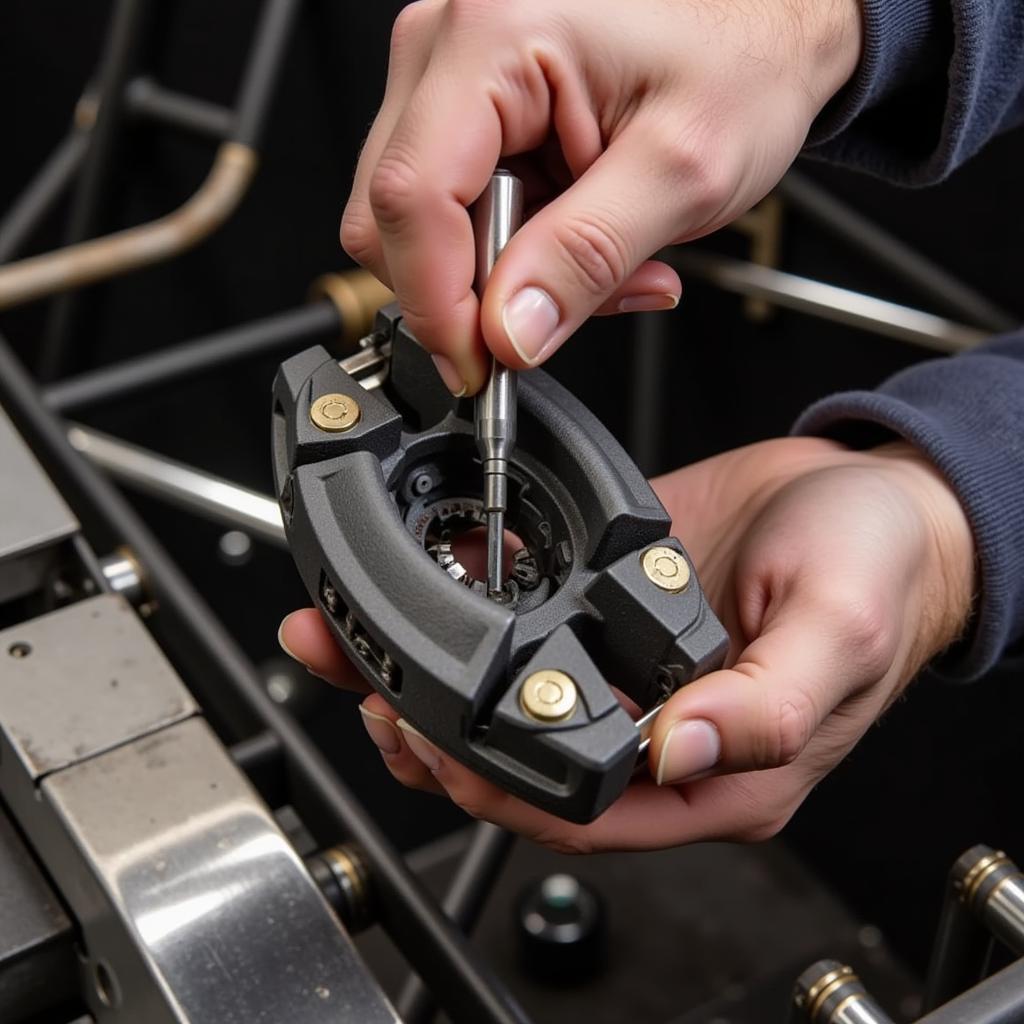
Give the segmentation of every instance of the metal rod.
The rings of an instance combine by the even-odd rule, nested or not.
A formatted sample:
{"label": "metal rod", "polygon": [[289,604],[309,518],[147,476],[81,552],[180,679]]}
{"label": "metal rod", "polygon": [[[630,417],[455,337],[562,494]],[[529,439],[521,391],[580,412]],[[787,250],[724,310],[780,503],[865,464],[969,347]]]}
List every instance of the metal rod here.
{"label": "metal rod", "polygon": [[663,384],[670,352],[667,329],[669,322],[663,313],[640,313],[635,317],[631,364],[632,388],[629,433],[629,447],[631,456],[645,475],[650,476],[662,471],[665,428],[665,390]]}
{"label": "metal rod", "polygon": [[[517,423],[517,374],[492,357],[489,378],[476,400],[474,414],[476,444],[482,460],[484,484],[484,508],[487,518],[487,585],[489,595],[501,597],[503,581],[504,518],[507,507],[507,463],[515,444]],[[498,169],[474,207],[473,218],[476,249],[476,287],[478,295],[482,298],[493,268],[501,253],[521,224],[523,212],[523,190],[521,181],[505,170]]]}
{"label": "metal rod", "polygon": [[322,301],[201,338],[57,382],[44,389],[44,400],[51,409],[65,415],[106,402],[137,396],[153,389],[203,375],[233,362],[287,352],[301,344],[320,338],[337,338],[342,330],[337,308],[327,300]]}
{"label": "metal rod", "polygon": [[236,120],[234,111],[220,105],[165,89],[148,76],[141,76],[134,79],[127,85],[125,97],[126,108],[133,117],[151,120],[210,139],[223,140],[231,135]]}
{"label": "metal rod", "polygon": [[242,530],[280,547],[287,546],[278,503],[272,498],[102,433],[79,425],[70,425],[67,432],[68,440],[74,449],[121,483],[141,492],[163,499],[176,506],[222,524]]}
{"label": "metal rod", "polygon": [[994,1024],[1019,1024],[1024,1018],[1024,959],[1017,961],[919,1019],[918,1024]]}
{"label": "metal rod", "polygon": [[160,608],[158,618],[172,621],[190,641],[189,654],[206,662],[207,670],[188,677],[201,703],[224,702],[227,695],[277,736],[299,790],[315,800],[325,818],[360,846],[370,867],[381,924],[416,971],[435,992],[446,994],[446,1009],[454,1024],[525,1024],[527,1018],[462,934],[442,913],[359,802],[291,716],[269,698],[254,667],[205,602],[125,499],[68,444],[62,423],[43,406],[36,387],[4,339],[0,338],[0,399],[85,525],[98,524],[107,535],[112,532],[135,553]]}
{"label": "metal rod", "polygon": [[764,267],[693,249],[676,247],[665,251],[660,255],[684,274],[706,280],[727,291],[766,298],[778,305],[888,337],[948,353],[973,348],[991,336],[986,332],[921,311],[827,284]]}
{"label": "metal rod", "polygon": [[[514,845],[515,835],[487,822],[479,822],[474,827],[474,834],[444,897],[442,909],[466,934],[470,934],[477,923],[487,898],[503,868]],[[437,1000],[415,975],[411,975],[406,982],[397,1001],[398,1012],[404,1024],[427,1024],[436,1010]]]}
{"label": "metal rod", "polygon": [[930,962],[925,990],[924,1009],[929,1010],[941,1005],[979,981],[988,972],[994,936],[1018,956],[1024,954],[1024,878],[1015,864],[1002,852],[983,845],[976,845],[959,857],[950,871],[942,913]]}
{"label": "metal rod", "polygon": [[961,900],[953,885],[948,884],[930,958],[922,1005],[922,1009],[927,1012],[943,1004],[974,985],[985,976],[993,945],[992,939]]}
{"label": "metal rod", "polygon": [[792,207],[839,237],[846,243],[869,256],[882,268],[902,278],[936,303],[940,309],[993,332],[1009,331],[1019,325],[1021,318],[1002,308],[985,296],[883,229],[801,173],[790,170],[775,189]]}
{"label": "metal rod", "polygon": [[[244,530],[278,546],[287,546],[278,504],[273,498],[138,446],[84,426],[72,424],[68,426],[67,435],[72,447],[121,483],[215,522]],[[340,361],[341,367],[359,380],[362,387],[372,390],[382,383],[386,375],[386,356],[373,347],[367,347]]]}
{"label": "metal rod", "polygon": [[251,149],[231,142],[222,144],[208,176],[198,190],[178,209],[155,221],[19,261],[0,268],[0,309],[9,308],[57,292],[86,285],[168,259],[197,244],[225,221],[241,200],[255,171],[256,155]]}
{"label": "metal rod", "polygon": [[[124,94],[129,77],[134,71],[153,10],[150,0],[116,0],[100,66],[98,86],[94,98],[98,105],[86,155],[74,189],[64,245],[72,246],[96,234],[109,190],[110,170],[115,157],[124,111]],[[37,363],[40,378],[48,381],[59,375],[69,361],[67,347],[79,305],[77,296],[69,292],[58,297],[51,307],[41,341]]]}
{"label": "metal rod", "polygon": [[235,126],[231,137],[236,142],[252,149],[259,149],[270,103],[274,95],[283,61],[283,55],[301,5],[301,0],[265,0],[255,32],[235,105]]}
{"label": "metal rod", "polygon": [[258,140],[299,0],[267,0],[257,30],[238,99],[236,127],[232,137],[218,148],[216,159],[204,183],[184,204],[170,214],[149,223],[70,246],[0,268],[0,310],[61,291],[76,288],[171,258],[200,242],[224,222],[241,201],[255,171],[257,156],[252,144]]}
{"label": "metal rod", "polygon": [[32,180],[10,206],[0,223],[0,264],[9,261],[17,254],[66,190],[81,166],[89,147],[89,130],[75,127],[56,147]]}

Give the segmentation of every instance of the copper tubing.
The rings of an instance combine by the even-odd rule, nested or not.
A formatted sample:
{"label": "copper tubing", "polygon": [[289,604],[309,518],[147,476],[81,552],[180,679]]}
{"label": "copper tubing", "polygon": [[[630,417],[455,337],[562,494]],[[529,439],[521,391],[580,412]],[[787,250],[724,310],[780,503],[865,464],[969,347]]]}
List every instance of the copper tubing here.
{"label": "copper tubing", "polygon": [[256,169],[257,155],[251,147],[235,142],[225,142],[218,149],[215,161],[205,181],[185,203],[170,214],[148,223],[16,262],[0,268],[0,309],[6,309],[44,296],[82,286],[168,259],[197,244],[219,227],[235,209],[244,195]]}
{"label": "copper tubing", "polygon": [[325,274],[315,279],[310,287],[309,296],[311,300],[326,299],[334,305],[338,312],[342,327],[343,342],[349,347],[372,330],[375,314],[383,306],[394,300],[394,294],[367,270],[357,269],[340,273]]}

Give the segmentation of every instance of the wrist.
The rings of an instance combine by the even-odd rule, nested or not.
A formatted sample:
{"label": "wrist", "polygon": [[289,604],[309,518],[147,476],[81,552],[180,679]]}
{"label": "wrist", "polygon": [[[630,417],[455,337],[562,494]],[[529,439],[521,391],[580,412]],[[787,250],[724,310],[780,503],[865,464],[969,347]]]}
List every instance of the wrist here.
{"label": "wrist", "polygon": [[868,454],[885,460],[888,469],[896,474],[904,491],[914,503],[924,528],[925,548],[923,579],[924,603],[922,614],[921,661],[932,657],[958,638],[964,631],[971,612],[975,588],[976,551],[971,527],[957,494],[931,461],[914,445],[902,440],[888,443],[874,449]]}
{"label": "wrist", "polygon": [[834,0],[824,3],[813,2],[810,9],[816,16],[816,30],[805,37],[812,48],[809,57],[815,84],[814,93],[820,110],[853,77],[862,56],[864,32],[864,20],[861,0]]}

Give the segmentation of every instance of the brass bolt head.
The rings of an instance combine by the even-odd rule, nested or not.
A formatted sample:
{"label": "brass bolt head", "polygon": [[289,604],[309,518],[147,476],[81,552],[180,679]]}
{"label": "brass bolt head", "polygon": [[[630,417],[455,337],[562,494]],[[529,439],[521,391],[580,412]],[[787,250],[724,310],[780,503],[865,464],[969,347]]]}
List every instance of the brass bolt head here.
{"label": "brass bolt head", "polygon": [[360,419],[361,411],[357,400],[345,395],[334,393],[318,397],[312,404],[310,410],[310,419],[315,426],[326,432],[343,432],[352,428]]}
{"label": "brass bolt head", "polygon": [[649,580],[660,588],[671,593],[679,593],[685,589],[690,579],[690,568],[685,558],[673,549],[666,546],[658,546],[649,549],[642,555],[642,567]]}
{"label": "brass bolt head", "polygon": [[543,722],[555,722],[565,720],[573,714],[577,703],[577,688],[572,678],[563,672],[552,669],[545,669],[531,674],[522,685],[520,693],[520,704],[526,714],[533,719]]}

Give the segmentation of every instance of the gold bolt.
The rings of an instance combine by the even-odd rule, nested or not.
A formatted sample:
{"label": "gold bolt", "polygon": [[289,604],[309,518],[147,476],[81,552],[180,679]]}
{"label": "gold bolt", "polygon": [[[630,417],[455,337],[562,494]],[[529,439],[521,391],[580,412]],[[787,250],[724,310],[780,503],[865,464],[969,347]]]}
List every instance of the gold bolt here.
{"label": "gold bolt", "polygon": [[666,546],[657,546],[646,551],[642,557],[642,567],[649,580],[660,588],[672,593],[679,593],[685,589],[690,579],[690,569],[686,559],[673,549]]}
{"label": "gold bolt", "polygon": [[569,718],[574,712],[577,701],[577,688],[572,678],[558,670],[548,669],[532,673],[523,683],[520,693],[520,703],[525,713],[534,719],[544,722],[555,722]]}
{"label": "gold bolt", "polygon": [[352,428],[360,420],[361,410],[355,399],[345,395],[333,393],[316,398],[310,409],[310,418],[313,424],[321,430],[328,432],[343,432]]}

